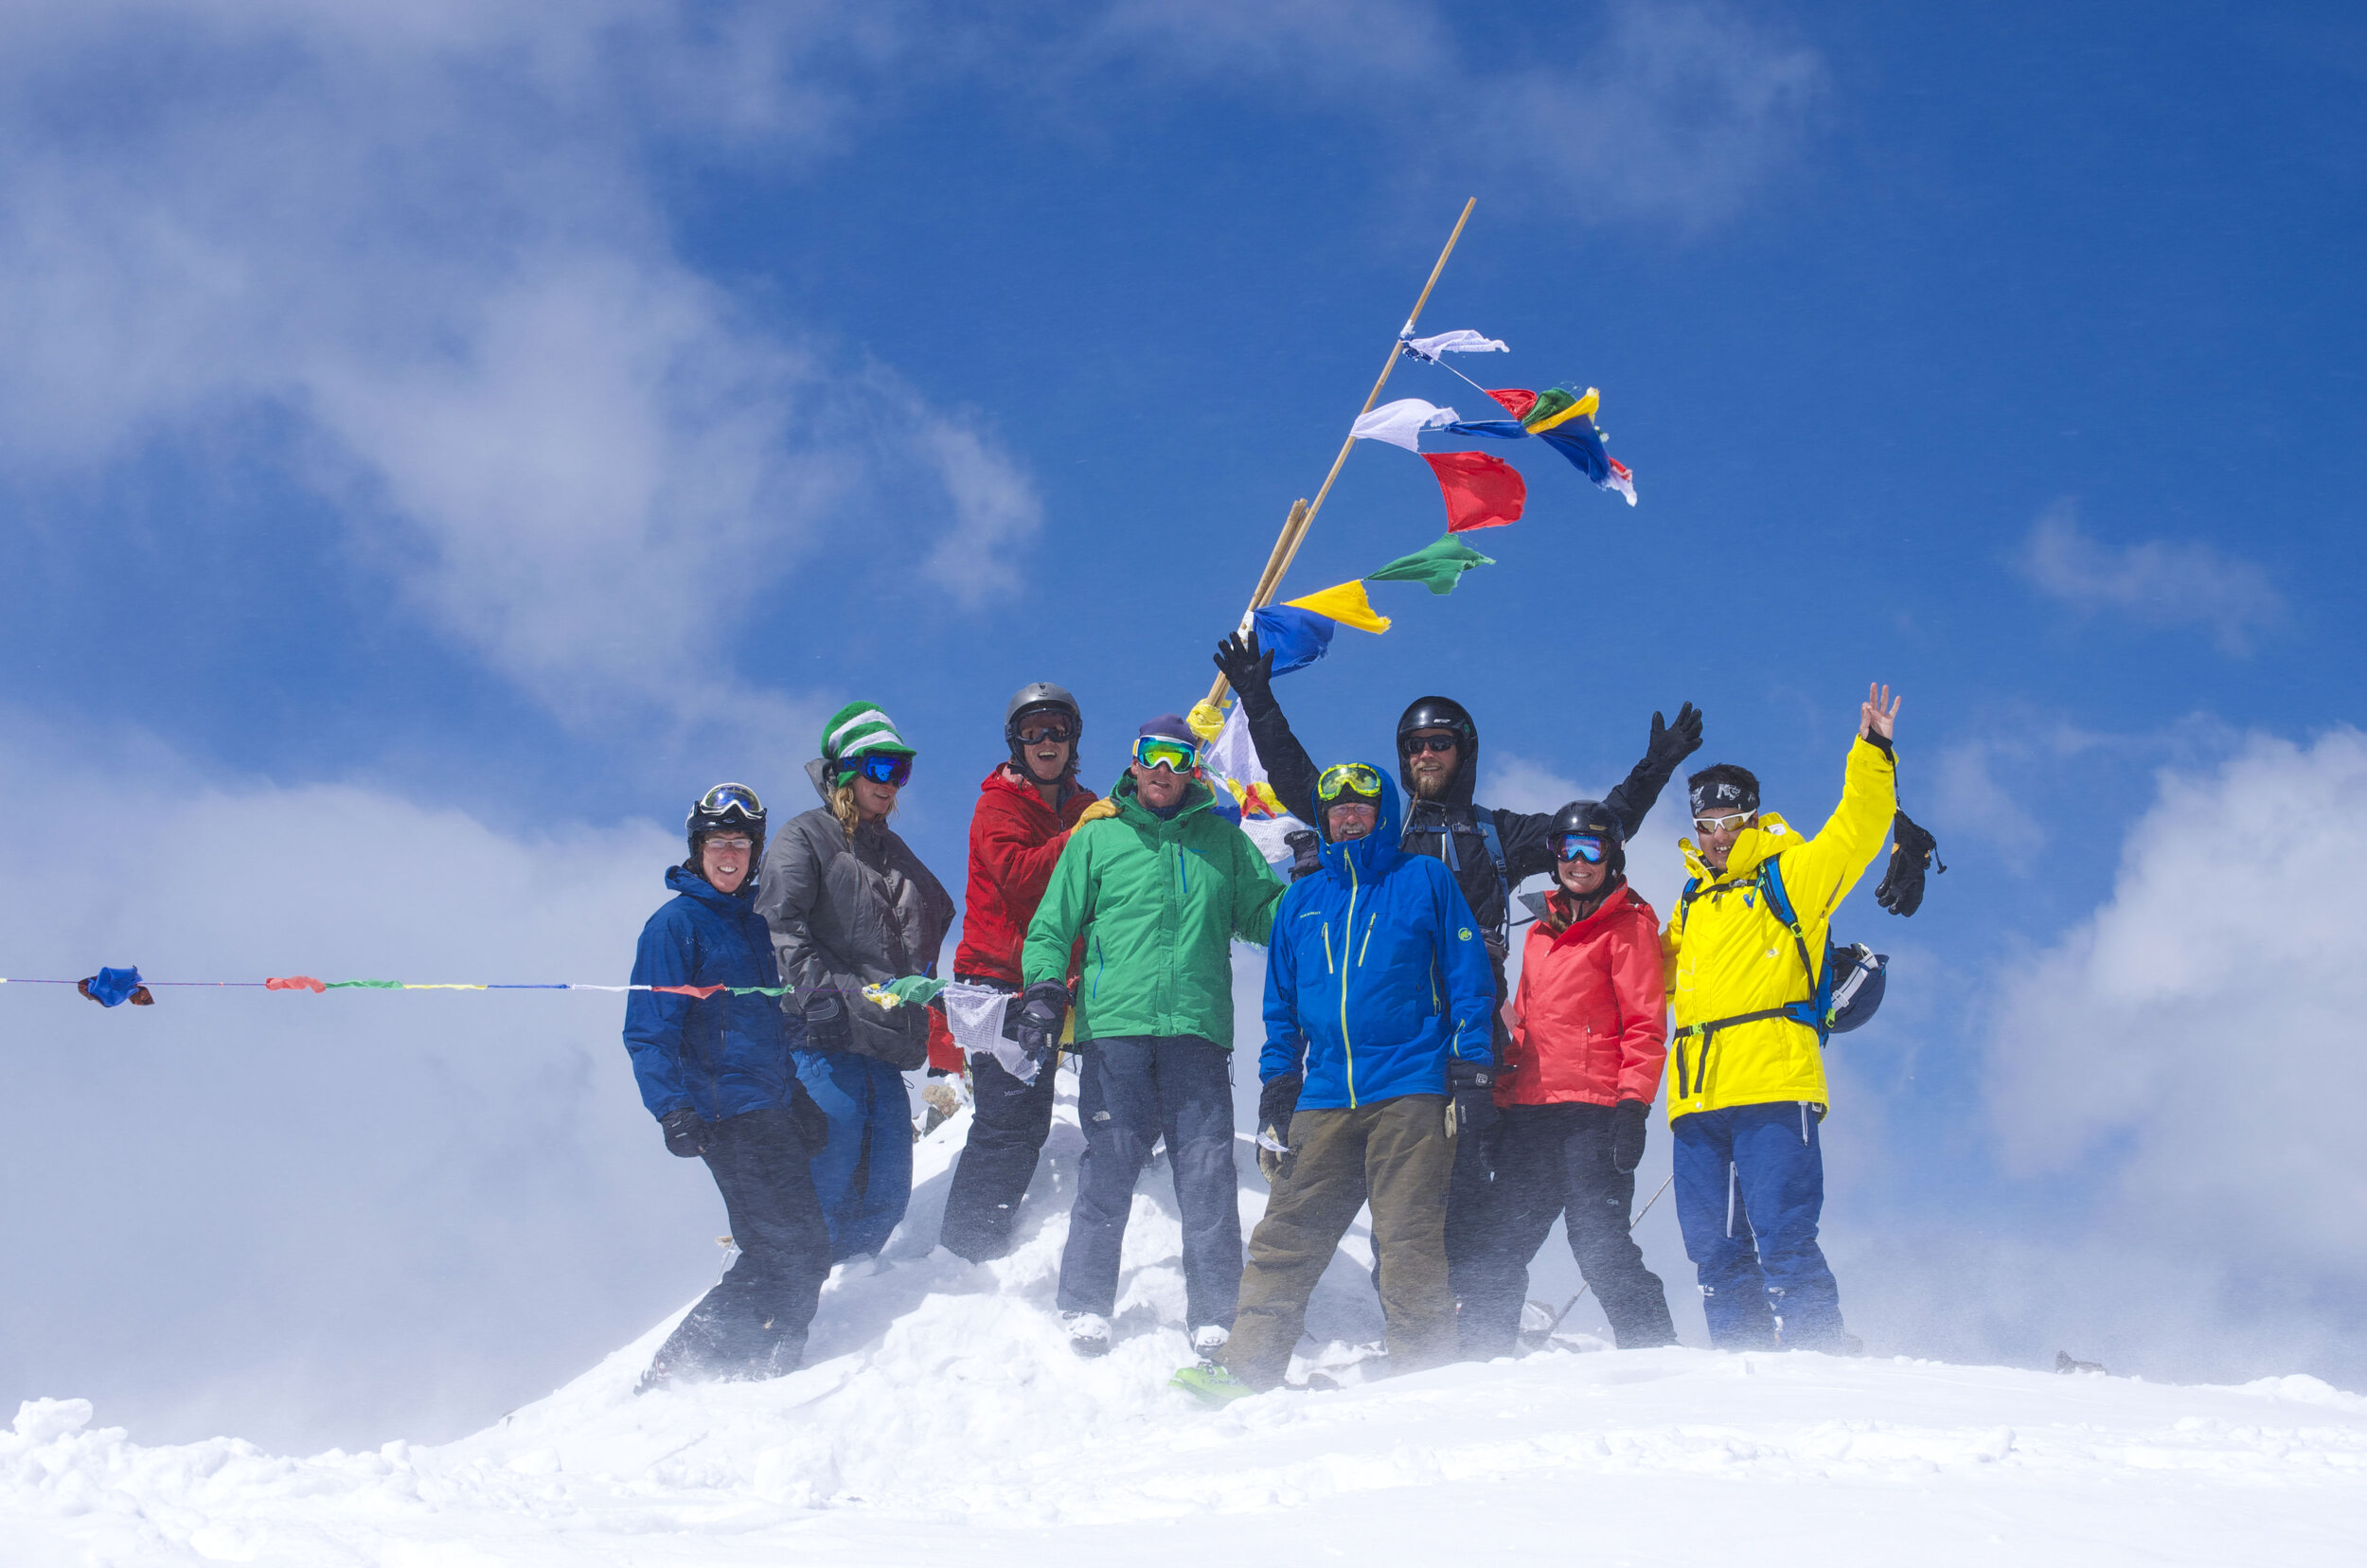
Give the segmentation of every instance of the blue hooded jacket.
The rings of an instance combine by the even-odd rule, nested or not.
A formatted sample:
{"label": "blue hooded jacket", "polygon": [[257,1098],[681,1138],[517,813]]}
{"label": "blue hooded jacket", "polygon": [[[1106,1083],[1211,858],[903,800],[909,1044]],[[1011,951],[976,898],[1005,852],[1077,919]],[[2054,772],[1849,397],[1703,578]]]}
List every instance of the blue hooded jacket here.
{"label": "blue hooded jacket", "polygon": [[1260,1079],[1303,1070],[1300,1109],[1350,1108],[1410,1094],[1445,1094],[1449,1054],[1478,1062],[1492,1060],[1493,971],[1482,935],[1451,871],[1435,857],[1409,855],[1400,848],[1400,797],[1387,771],[1376,767],[1381,789],[1379,823],[1361,840],[1322,845],[1323,870],[1292,883],[1273,916],[1266,982],[1267,1042],[1260,1059]]}
{"label": "blue hooded jacket", "polygon": [[[721,992],[708,998],[637,991],[629,992],[623,1034],[646,1107],[659,1119],[686,1105],[709,1122],[764,1109],[793,1109],[791,1051],[803,1045],[803,1025],[772,996]],[[780,986],[768,922],[755,910],[752,883],[728,896],[685,866],[669,867],[666,884],[679,894],[650,918],[640,937],[631,979],[635,986]]]}

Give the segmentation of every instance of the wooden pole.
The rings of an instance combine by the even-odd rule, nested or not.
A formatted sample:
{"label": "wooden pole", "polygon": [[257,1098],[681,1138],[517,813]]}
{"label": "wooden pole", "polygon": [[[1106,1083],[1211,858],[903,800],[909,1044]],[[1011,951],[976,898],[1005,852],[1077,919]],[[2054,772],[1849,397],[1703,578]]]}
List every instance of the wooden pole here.
{"label": "wooden pole", "polygon": [[[1245,633],[1256,611],[1272,601],[1300,545],[1358,438],[1351,434],[1343,443],[1312,503],[1303,501],[1292,507],[1239,625]],[[1476,197],[1468,200],[1398,336],[1394,338],[1381,370],[1357,417],[1361,418],[1374,406],[1397,361],[1404,336],[1414,329],[1476,204]],[[1219,673],[1210,689],[1204,704],[1211,707],[1221,702],[1228,688],[1227,679]]]}

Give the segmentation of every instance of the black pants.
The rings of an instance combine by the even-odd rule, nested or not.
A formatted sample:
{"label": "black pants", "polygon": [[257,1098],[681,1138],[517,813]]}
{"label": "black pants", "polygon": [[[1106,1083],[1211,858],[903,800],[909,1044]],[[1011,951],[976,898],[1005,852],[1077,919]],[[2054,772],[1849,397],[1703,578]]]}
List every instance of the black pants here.
{"label": "black pants", "polygon": [[1527,1267],[1558,1217],[1564,1219],[1572,1251],[1587,1285],[1600,1301],[1620,1348],[1672,1345],[1676,1339],[1661,1279],[1649,1271],[1628,1231],[1635,1177],[1615,1170],[1611,1156],[1613,1108],[1585,1103],[1558,1103],[1504,1109],[1493,1140],[1493,1174],[1474,1233],[1454,1272],[1464,1355],[1480,1359],[1507,1354],[1514,1349],[1528,1282]]}
{"label": "black pants", "polygon": [[940,1245],[973,1263],[1006,1256],[1011,1249],[1022,1199],[1031,1182],[1053,1120],[1057,1063],[1046,1060],[1032,1084],[1023,1083],[982,1051],[970,1057],[974,1102],[973,1121],[952,1180],[941,1226]]}
{"label": "black pants", "polygon": [[699,1301],[656,1355],[655,1365],[678,1379],[776,1375],[797,1367],[830,1265],[828,1234],[809,1167],[810,1149],[788,1110],[762,1110],[721,1120],[708,1128],[704,1159],[724,1200],[730,1230],[740,1255],[724,1277]]}

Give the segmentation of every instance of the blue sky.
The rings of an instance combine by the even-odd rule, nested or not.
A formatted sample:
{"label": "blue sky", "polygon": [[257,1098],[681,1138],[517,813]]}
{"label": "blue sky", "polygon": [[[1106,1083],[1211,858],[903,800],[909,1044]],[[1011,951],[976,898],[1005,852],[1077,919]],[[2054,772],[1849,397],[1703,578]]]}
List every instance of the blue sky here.
{"label": "blue sky", "polygon": [[[1281,694],[1318,756],[1379,755],[1405,701],[1440,689],[1478,714],[1501,802],[1543,808],[1624,771],[1655,707],[1704,706],[1712,757],[1748,763],[1796,818],[1822,812],[1866,680],[1903,689],[1902,791],[1952,867],[1912,925],[1854,900],[1841,924],[1900,955],[1888,1012],[1837,1067],[1835,1252],[1864,1258],[1869,1337],[1899,1349],[2037,1358],[2073,1331],[2165,1375],[2318,1370],[2357,1380],[2358,1221],[2322,1086],[2356,1082],[2357,1013],[2299,1013],[2355,985],[2356,921],[2320,884],[2353,829],[2366,425],[2357,268],[2367,167],[2367,24],[2344,8],[1431,7],[1409,0],[1150,6],[685,8],[164,8],[128,2],[10,21],[0,78],[0,517],[14,612],[5,618],[9,975],[212,963],[204,975],[460,965],[448,978],[607,978],[621,966],[684,802],[725,775],[799,810],[819,717],[856,695],[883,702],[922,753],[903,830],[949,883],[1008,690],[1048,677],[1084,698],[1089,775],[1112,775],[1138,720],[1193,699],[1292,497],[1311,493],[1465,196],[1480,205],[1424,322],[1507,338],[1508,360],[1464,362],[1488,384],[1593,383],[1643,499],[1633,511],[1525,451],[1532,506],[1451,598],[1376,584],[1390,634],[1349,633]],[[459,1423],[519,1360],[494,1327],[419,1329],[378,1284],[285,1312],[376,1312],[384,1354],[327,1415],[318,1365],[276,1356],[235,1304],[262,1192],[362,1142],[308,1248],[355,1216],[421,1242],[404,1275],[479,1292],[495,1326],[537,1290],[507,1231],[566,1212],[543,1268],[617,1234],[590,1189],[704,1225],[702,1194],[652,1162],[606,1020],[584,1011],[360,1024],[418,1093],[355,1094],[361,1035],[194,992],[138,1019],[7,991],[6,1065],[48,1205],[6,1240],[44,1289],[13,1309],[0,1395],[98,1388],[167,1425],[246,1417],[345,1440],[414,1417]],[[219,1238],[174,1272],[184,1316],[257,1332],[208,1382],[209,1330],[127,1363],[104,1283],[141,1273],[76,1240],[237,1152],[246,1182],[206,1199]],[[1436,535],[1436,492],[1413,456],[1369,443],[1353,455],[1288,584],[1299,593],[1362,573]],[[519,1107],[532,1073],[452,1089],[440,1052],[522,1031],[591,1120],[558,1137],[599,1177],[570,1193]],[[460,1118],[513,1206],[468,1204],[469,1267],[436,1240],[471,1187],[414,1168],[420,1115]],[[589,1271],[563,1353],[596,1352],[685,1290]],[[2250,973],[2188,965],[2133,987],[2098,953],[2178,942],[2203,911]],[[2328,854],[2285,869],[2162,860],[2180,832]],[[2093,1277],[2061,1303],[1999,1302],[1996,1276],[2041,1277],[2069,1255]],[[461,1337],[489,1370],[465,1392],[404,1400]],[[1408,365],[1391,389],[1474,409],[1461,383]],[[2138,1269],[2183,1303],[2165,1327],[2128,1304]],[[2116,1081],[2096,1042],[2162,1042]],[[2331,948],[2291,954],[2304,891]],[[228,1132],[259,1107],[286,1147]],[[74,1170],[116,1171],[103,1204]]]}

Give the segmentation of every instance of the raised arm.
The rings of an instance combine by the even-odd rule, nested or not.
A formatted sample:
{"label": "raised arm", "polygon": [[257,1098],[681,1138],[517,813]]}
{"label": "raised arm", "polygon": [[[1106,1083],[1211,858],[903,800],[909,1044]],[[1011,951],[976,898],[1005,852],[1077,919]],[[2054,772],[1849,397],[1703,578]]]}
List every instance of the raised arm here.
{"label": "raised arm", "polygon": [[1894,733],[1898,704],[1884,686],[1870,688],[1868,700],[1861,707],[1860,731],[1847,758],[1842,800],[1813,838],[1783,854],[1785,882],[1796,909],[1815,908],[1827,913],[1837,905],[1878,856],[1896,811]]}
{"label": "raised arm", "polygon": [[1272,653],[1260,650],[1255,631],[1245,636],[1237,633],[1219,645],[1215,662],[1237,692],[1258,759],[1277,798],[1290,813],[1310,824],[1318,821],[1313,793],[1319,771],[1292,732],[1271,689]]}
{"label": "raised arm", "polygon": [[1702,744],[1702,719],[1700,711],[1689,702],[1682,704],[1674,722],[1665,722],[1660,710],[1653,713],[1646,751],[1623,781],[1605,797],[1605,805],[1618,816],[1627,839],[1634,841],[1645,820],[1678,766]]}

